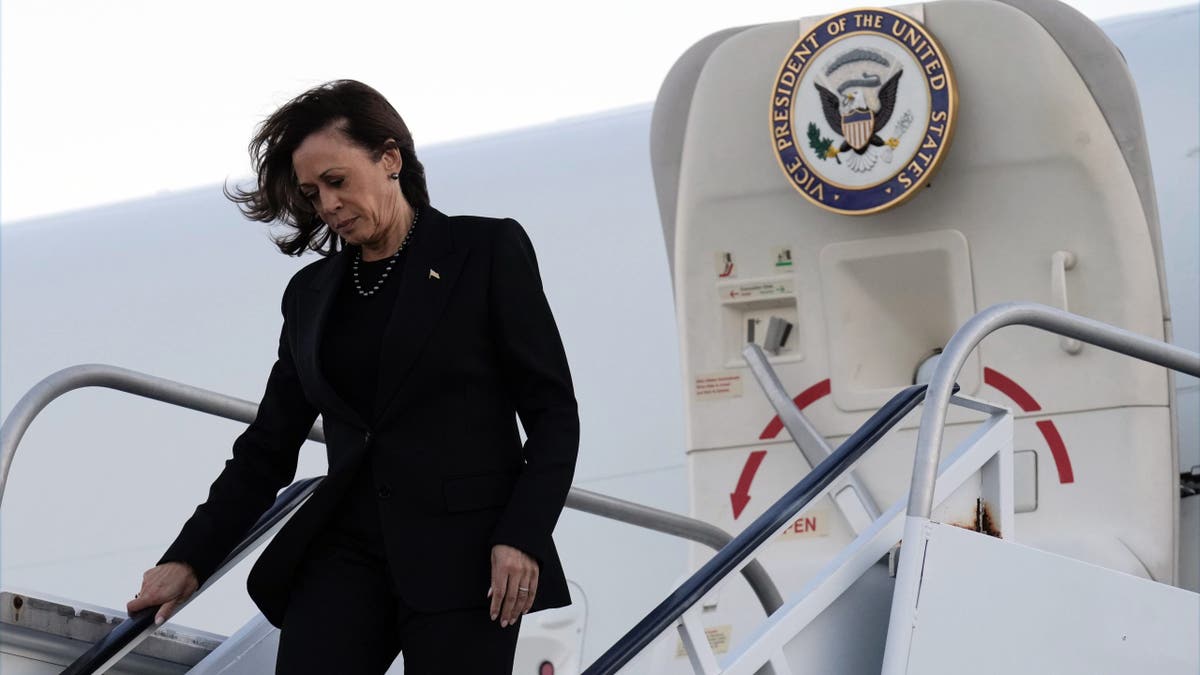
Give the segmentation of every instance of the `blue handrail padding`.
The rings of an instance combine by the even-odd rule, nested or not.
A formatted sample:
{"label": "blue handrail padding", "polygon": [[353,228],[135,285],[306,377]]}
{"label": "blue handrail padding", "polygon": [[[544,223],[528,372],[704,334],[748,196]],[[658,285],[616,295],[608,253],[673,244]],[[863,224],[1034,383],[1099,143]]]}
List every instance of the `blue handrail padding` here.
{"label": "blue handrail padding", "polygon": [[915,385],[906,388],[892,398],[832,453],[739,534],[585,670],[583,675],[610,675],[615,673],[682,616],[684,612],[718,584],[745,559],[776,533],[835,480],[924,399],[927,385]]}
{"label": "blue handrail padding", "polygon": [[[91,675],[102,665],[145,631],[154,627],[154,618],[161,605],[142,609],[121,623],[64,669],[61,675]],[[325,477],[317,476],[296,481],[279,494],[275,501],[256,522],[218,568],[240,555],[246,548],[256,545],[257,540],[289,513],[297,502],[312,491]]]}

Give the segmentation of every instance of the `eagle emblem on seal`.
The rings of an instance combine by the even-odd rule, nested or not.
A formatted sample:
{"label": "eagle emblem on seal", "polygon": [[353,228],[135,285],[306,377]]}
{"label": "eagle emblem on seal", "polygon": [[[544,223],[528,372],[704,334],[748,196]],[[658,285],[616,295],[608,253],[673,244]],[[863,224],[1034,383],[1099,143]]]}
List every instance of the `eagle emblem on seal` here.
{"label": "eagle emblem on seal", "polygon": [[[825,152],[830,158],[842,153],[854,152],[856,156],[847,157],[849,166],[856,171],[865,171],[873,168],[879,157],[869,151],[873,148],[895,148],[895,139],[884,140],[880,135],[891,120],[896,104],[898,87],[904,69],[889,55],[877,49],[854,48],[832,59],[814,85],[820,96],[822,110],[828,126],[842,135],[843,141],[838,149]],[[885,161],[890,161],[890,153],[886,153]]]}

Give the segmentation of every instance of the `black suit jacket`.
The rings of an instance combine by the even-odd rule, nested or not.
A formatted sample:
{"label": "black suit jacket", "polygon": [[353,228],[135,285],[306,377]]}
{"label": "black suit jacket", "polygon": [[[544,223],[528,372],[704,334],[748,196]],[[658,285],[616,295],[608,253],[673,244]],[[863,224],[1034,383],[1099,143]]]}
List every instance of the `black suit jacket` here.
{"label": "black suit jacket", "polygon": [[[361,461],[371,461],[388,559],[403,600],[416,610],[435,611],[487,605],[491,545],[505,543],[532,555],[541,567],[534,610],[570,603],[565,577],[551,535],[572,481],[579,436],[577,408],[565,354],[542,286],[532,245],[517,221],[462,216],[448,217],[427,206],[422,215],[422,237],[406,264],[394,310],[384,334],[374,418],[362,419],[329,385],[318,362],[322,332],[339,284],[345,279],[352,248],[314,262],[294,274],[283,295],[280,347],[254,422],[233,443],[233,456],[160,561],[187,561],[203,583],[296,472],[298,450],[318,414],[322,414],[330,473],[265,549],[247,579],[249,593],[272,625],[281,626],[292,576],[314,534],[324,527]],[[528,439],[522,447],[516,424],[518,414]]]}

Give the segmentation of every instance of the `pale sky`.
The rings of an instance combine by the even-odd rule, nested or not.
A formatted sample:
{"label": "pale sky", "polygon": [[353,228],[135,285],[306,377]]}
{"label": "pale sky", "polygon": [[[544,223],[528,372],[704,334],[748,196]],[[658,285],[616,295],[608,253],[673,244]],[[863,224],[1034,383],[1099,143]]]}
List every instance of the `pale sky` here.
{"label": "pale sky", "polygon": [[[685,49],[707,34],[726,27],[820,15],[865,4],[860,0],[738,0],[734,2],[623,0],[587,4],[562,0],[531,0],[403,3],[372,0],[261,2],[218,0],[201,3],[124,0],[7,0],[0,4],[0,223],[241,178],[250,173],[245,147],[256,123],[282,103],[314,84],[341,77],[361,80],[380,90],[401,111],[421,146],[652,101],[666,72]],[[1180,5],[1180,0],[1071,0],[1067,2],[1095,20]]]}

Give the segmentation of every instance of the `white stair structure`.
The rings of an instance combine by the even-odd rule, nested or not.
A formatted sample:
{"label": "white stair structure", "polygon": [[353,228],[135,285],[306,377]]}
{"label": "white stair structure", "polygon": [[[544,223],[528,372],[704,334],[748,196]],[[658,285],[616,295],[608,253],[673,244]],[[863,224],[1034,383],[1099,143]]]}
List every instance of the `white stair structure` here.
{"label": "white stair structure", "polygon": [[[1060,674],[1125,673],[1195,673],[1199,667],[1196,636],[1200,634],[1200,604],[1195,593],[1010,542],[1005,542],[933,521],[925,523],[917,546],[923,549],[920,592],[906,608],[902,619],[910,628],[907,661],[888,665],[888,672],[939,675],[968,671],[981,675],[1043,672]],[[902,640],[899,634],[890,634],[889,639]]]}
{"label": "white stair structure", "polygon": [[[692,673],[737,675],[817,672],[901,674],[1055,672],[1195,673],[1200,667],[1200,594],[1017,543],[1013,483],[1013,421],[1008,410],[951,394],[963,366],[982,338],[999,328],[1022,323],[1193,375],[1200,374],[1200,354],[1045,306],[1011,302],[982,311],[953,336],[934,371],[923,411],[910,494],[883,514],[782,605],[718,658],[701,617],[729,573],[763,552],[778,528],[828,495],[840,476],[920,401],[925,388],[912,387],[896,397],[790,491],[768,509],[587,670],[584,675],[607,675],[635,662],[638,672],[667,672],[660,638],[656,666],[632,659],[672,625],[679,631]],[[941,439],[949,404],[987,414],[945,460],[939,461]],[[900,544],[894,584],[878,574],[878,563]],[[974,518],[965,526],[951,522],[974,504]],[[848,598],[857,613],[845,612]]]}

